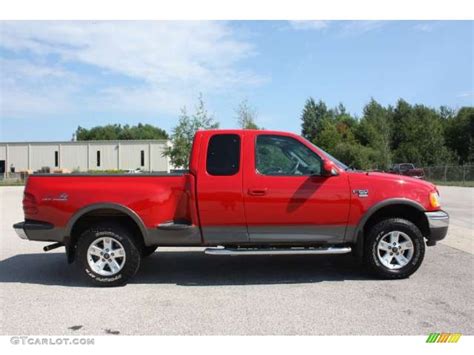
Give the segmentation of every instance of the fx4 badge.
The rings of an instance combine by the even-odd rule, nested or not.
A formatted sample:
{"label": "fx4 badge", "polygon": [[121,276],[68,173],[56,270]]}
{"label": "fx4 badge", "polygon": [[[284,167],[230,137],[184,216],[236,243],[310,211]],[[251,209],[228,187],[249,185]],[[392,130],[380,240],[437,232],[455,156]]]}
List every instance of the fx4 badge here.
{"label": "fx4 badge", "polygon": [[361,189],[357,190],[353,190],[353,193],[358,195],[361,199],[362,198],[368,197],[368,193],[369,193],[368,189]]}
{"label": "fx4 badge", "polygon": [[42,201],[67,201],[68,199],[68,194],[66,193],[62,193],[58,196],[54,196],[56,197],[51,196],[47,196],[43,198],[42,197]]}

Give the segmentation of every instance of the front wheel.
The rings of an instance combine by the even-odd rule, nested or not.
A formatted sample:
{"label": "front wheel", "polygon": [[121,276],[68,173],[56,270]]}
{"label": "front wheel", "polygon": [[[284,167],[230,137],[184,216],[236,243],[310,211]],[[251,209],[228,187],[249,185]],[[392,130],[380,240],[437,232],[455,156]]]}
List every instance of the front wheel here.
{"label": "front wheel", "polygon": [[422,234],[416,225],[407,220],[398,218],[391,218],[382,221],[374,225],[369,231],[365,244],[364,259],[369,268],[377,275],[383,278],[390,279],[399,279],[406,278],[413,274],[420,266],[423,260],[425,251],[425,246]]}
{"label": "front wheel", "polygon": [[109,223],[96,226],[83,232],[80,237],[77,244],[77,263],[86,279],[98,286],[118,286],[126,284],[129,279],[135,275],[138,270],[141,259],[140,251],[135,240],[130,233],[119,225],[114,223]]}

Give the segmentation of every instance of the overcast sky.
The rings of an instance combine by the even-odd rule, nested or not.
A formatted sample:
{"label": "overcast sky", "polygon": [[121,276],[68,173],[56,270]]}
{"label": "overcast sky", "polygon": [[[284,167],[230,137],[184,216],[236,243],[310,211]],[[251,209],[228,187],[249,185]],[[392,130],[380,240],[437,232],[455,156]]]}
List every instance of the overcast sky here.
{"label": "overcast sky", "polygon": [[343,102],[351,113],[360,115],[363,107],[372,97],[384,104],[395,104],[400,96],[412,103],[421,103],[436,107],[447,105],[456,108],[473,104],[473,44],[474,22],[346,21],[277,22],[273,21],[197,22],[0,22],[0,141],[51,140],[69,140],[77,126],[89,127],[110,123],[151,123],[169,131],[176,124],[182,105],[192,110],[201,91],[209,109],[224,128],[236,127],[235,108],[241,100],[246,99],[258,110],[258,124],[268,128],[299,132],[301,111],[308,96],[326,101],[330,106]]}

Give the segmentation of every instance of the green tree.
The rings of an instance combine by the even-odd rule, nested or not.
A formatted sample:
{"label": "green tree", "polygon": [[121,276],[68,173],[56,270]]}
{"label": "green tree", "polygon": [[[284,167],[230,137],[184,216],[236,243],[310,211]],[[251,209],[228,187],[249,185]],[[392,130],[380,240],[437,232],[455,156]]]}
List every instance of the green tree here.
{"label": "green tree", "polygon": [[391,136],[390,109],[385,108],[373,99],[364,107],[363,116],[357,130],[357,136],[360,143],[373,149],[377,154],[373,158],[377,169],[385,170],[392,164],[391,149]]}
{"label": "green tree", "polygon": [[[328,109],[326,105],[323,101],[316,102],[310,97],[306,102],[302,115],[302,135],[313,143],[347,164],[353,167],[361,169],[366,168],[372,165],[373,153],[372,149],[363,149],[364,147],[357,143],[354,132],[358,129],[358,120],[350,115],[342,103],[333,109]],[[357,154],[360,150],[362,154]]]}
{"label": "green tree", "polygon": [[343,142],[354,143],[356,142],[355,136],[354,132],[358,129],[358,123],[357,119],[351,116],[346,110],[345,106],[341,103],[333,110],[334,114],[334,118],[336,123],[337,130]]}
{"label": "green tree", "polygon": [[248,100],[243,100],[238,106],[235,110],[237,121],[239,127],[245,129],[262,129],[256,124],[257,112],[255,108],[249,105]]}
{"label": "green tree", "polygon": [[400,142],[394,153],[397,162],[411,162],[421,166],[434,165],[452,162],[454,158],[453,154],[448,150],[445,144],[443,121],[439,113],[434,109],[421,105],[416,105],[412,106],[407,106],[403,115],[399,119],[398,125]]}
{"label": "green tree", "polygon": [[355,142],[341,142],[336,145],[333,151],[332,155],[352,168],[362,170],[369,170],[374,168],[375,163],[377,156],[377,152],[372,148],[363,146],[359,143]]}
{"label": "green tree", "polygon": [[191,151],[193,139],[196,132],[200,129],[211,129],[218,128],[219,123],[214,120],[213,116],[209,114],[206,108],[201,93],[198,98],[198,104],[196,107],[195,113],[191,116],[189,116],[185,107],[182,108],[180,117],[177,125],[173,128],[171,136],[171,146],[164,153],[164,155],[169,157],[172,164],[177,168],[182,168],[187,169],[189,165],[189,156]]}
{"label": "green tree", "polygon": [[138,125],[134,126],[115,124],[110,124],[103,126],[98,126],[88,129],[79,126],[75,133],[76,140],[80,141],[101,140],[133,140],[156,139],[168,139],[168,134],[162,129],[152,125],[139,123]]}
{"label": "green tree", "polygon": [[323,120],[331,118],[332,112],[329,110],[324,102],[320,100],[317,104],[314,99],[310,97],[306,102],[303,111],[301,119],[302,121],[302,136],[310,141],[315,144],[318,145],[319,134],[323,127]]}
{"label": "green tree", "polygon": [[422,105],[411,105],[403,99],[399,99],[395,107],[388,106],[384,107],[373,99],[364,107],[363,115],[360,120],[350,115],[342,104],[333,109],[328,109],[322,100],[317,103],[310,97],[305,104],[302,116],[302,135],[334,156],[349,165],[359,169],[386,169],[393,163],[410,162],[422,166],[452,163],[458,158],[460,164],[474,162],[474,107],[464,107],[456,113],[451,108],[443,106],[438,110]]}
{"label": "green tree", "polygon": [[458,160],[460,164],[470,163],[474,162],[474,107],[462,107],[455,116],[451,111],[451,114],[447,116],[445,124],[445,135],[447,147],[451,150],[458,156]]}
{"label": "green tree", "polygon": [[392,113],[391,122],[391,133],[392,131],[391,140],[391,151],[393,152],[398,149],[400,145],[406,138],[402,127],[404,120],[412,113],[412,108],[410,104],[403,99],[399,99]]}
{"label": "green tree", "polygon": [[338,129],[336,122],[334,119],[328,117],[323,120],[320,127],[318,136],[315,140],[317,145],[321,148],[327,151],[331,154],[334,152],[336,145],[342,141],[342,136]]}
{"label": "green tree", "polygon": [[443,121],[446,121],[455,116],[456,114],[455,110],[447,106],[441,106],[439,110],[439,113]]}

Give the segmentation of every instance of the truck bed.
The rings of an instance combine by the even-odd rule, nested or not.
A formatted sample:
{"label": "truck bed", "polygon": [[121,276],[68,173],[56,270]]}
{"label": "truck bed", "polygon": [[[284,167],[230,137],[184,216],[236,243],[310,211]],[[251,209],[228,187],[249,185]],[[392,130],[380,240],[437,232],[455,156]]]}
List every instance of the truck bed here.
{"label": "truck bed", "polygon": [[[56,234],[66,236],[70,234],[73,223],[90,210],[101,208],[106,215],[108,209],[117,207],[141,221],[143,230],[147,234],[146,243],[153,243],[153,239],[159,236],[156,232],[159,227],[177,221],[193,226],[198,225],[195,203],[192,198],[195,189],[194,178],[190,173],[151,173],[143,174],[34,174],[29,177],[25,189],[25,219],[53,224]],[[200,243],[200,238],[193,234],[196,243]],[[160,234],[166,240],[166,231]]]}

